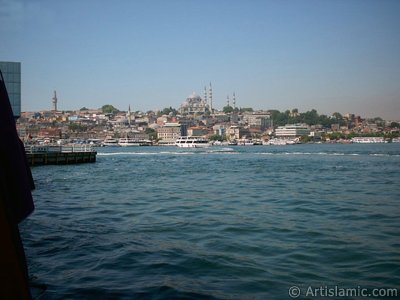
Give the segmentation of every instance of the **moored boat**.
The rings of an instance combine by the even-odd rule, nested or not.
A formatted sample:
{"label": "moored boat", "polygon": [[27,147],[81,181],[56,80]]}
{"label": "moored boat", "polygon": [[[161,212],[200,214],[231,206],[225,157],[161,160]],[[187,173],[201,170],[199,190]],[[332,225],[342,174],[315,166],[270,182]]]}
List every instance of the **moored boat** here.
{"label": "moored boat", "polygon": [[124,138],[120,138],[118,142],[119,145],[124,147],[131,146],[140,146],[140,141],[138,139]]}
{"label": "moored boat", "polygon": [[107,138],[100,144],[103,146],[119,146],[118,141],[117,139],[111,138]]}
{"label": "moored boat", "polygon": [[188,136],[183,136],[176,140],[175,145],[182,148],[203,148],[211,146],[208,140],[208,139],[202,137]]}

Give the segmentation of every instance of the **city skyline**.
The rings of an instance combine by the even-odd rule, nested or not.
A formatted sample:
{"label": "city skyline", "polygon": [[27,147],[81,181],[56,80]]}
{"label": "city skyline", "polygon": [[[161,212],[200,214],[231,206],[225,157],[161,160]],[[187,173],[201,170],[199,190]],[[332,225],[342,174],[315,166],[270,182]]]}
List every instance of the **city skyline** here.
{"label": "city skyline", "polygon": [[400,3],[396,1],[185,1],[118,1],[114,3],[91,1],[74,1],[55,3],[51,1],[16,1],[0,0],[0,31],[2,38],[0,61],[21,61],[22,87],[22,111],[50,109],[53,90],[57,90],[60,110],[77,109],[84,106],[95,109],[109,103],[124,111],[129,105],[136,110],[155,110],[170,106],[178,108],[194,90],[201,97],[204,86],[213,85],[213,106],[219,109],[226,105],[226,97],[235,93],[237,106],[281,110],[297,108],[301,111],[314,109],[324,114],[353,112],[367,117],[379,116],[385,119],[400,119],[400,88],[398,84],[400,72]]}

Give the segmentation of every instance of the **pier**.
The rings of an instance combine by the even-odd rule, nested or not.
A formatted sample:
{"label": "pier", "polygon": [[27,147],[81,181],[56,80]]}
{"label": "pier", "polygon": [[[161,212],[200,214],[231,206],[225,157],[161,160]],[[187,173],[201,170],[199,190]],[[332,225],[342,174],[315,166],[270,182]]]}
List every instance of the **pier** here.
{"label": "pier", "polygon": [[94,147],[87,145],[67,145],[65,146],[25,146],[25,149],[28,162],[30,166],[45,165],[75,164],[82,163],[88,163],[95,162],[97,153]]}

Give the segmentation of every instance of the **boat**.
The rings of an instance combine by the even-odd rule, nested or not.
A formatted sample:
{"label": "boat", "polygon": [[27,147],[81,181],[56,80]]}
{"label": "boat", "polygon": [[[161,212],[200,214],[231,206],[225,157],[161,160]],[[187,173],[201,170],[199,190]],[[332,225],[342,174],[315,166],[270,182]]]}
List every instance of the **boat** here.
{"label": "boat", "polygon": [[354,137],[350,140],[354,143],[386,143],[387,141],[382,137]]}
{"label": "boat", "polygon": [[263,145],[293,145],[299,143],[299,139],[283,138],[273,138],[267,141],[263,142]]}
{"label": "boat", "polygon": [[247,146],[252,146],[254,145],[254,141],[252,140],[246,139],[242,139],[244,140],[240,140],[238,144],[238,145]]}
{"label": "boat", "polygon": [[100,144],[103,146],[119,146],[118,141],[117,139],[111,138],[107,138]]}
{"label": "boat", "polygon": [[153,144],[154,143],[150,140],[139,140],[140,147],[141,146],[152,146]]}
{"label": "boat", "polygon": [[120,138],[118,142],[118,145],[125,147],[130,146],[140,146],[140,141],[138,139],[126,138]]}
{"label": "boat", "polygon": [[176,140],[175,145],[181,148],[203,148],[211,146],[208,140],[208,139],[202,137],[190,136],[182,136]]}
{"label": "boat", "polygon": [[235,140],[232,140],[228,142],[228,145],[231,146],[237,146],[238,144],[239,143]]}
{"label": "boat", "polygon": [[400,143],[400,139],[398,136],[397,138],[393,138],[392,141],[392,143]]}

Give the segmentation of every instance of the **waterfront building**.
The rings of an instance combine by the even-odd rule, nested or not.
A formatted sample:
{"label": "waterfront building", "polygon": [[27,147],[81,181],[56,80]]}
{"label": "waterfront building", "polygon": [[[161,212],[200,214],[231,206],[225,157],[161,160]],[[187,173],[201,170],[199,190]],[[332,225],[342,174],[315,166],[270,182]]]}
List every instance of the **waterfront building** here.
{"label": "waterfront building", "polygon": [[209,132],[207,128],[201,127],[195,126],[197,127],[191,127],[187,129],[187,136],[206,136]]}
{"label": "waterfront building", "polygon": [[206,101],[201,98],[200,96],[193,92],[180,107],[180,113],[183,114],[189,114],[204,113],[209,110],[209,106]]}
{"label": "waterfront building", "polygon": [[228,125],[222,124],[217,124],[213,126],[213,133],[217,135],[219,135],[223,137],[227,136],[226,135],[226,133]]}
{"label": "waterfront building", "polygon": [[271,116],[269,112],[263,112],[259,111],[261,112],[247,112],[243,113],[242,118],[242,119],[245,123],[246,124],[252,127],[257,127],[261,129],[262,130],[264,130],[272,126],[272,121]]}
{"label": "waterfront building", "polygon": [[167,123],[163,126],[156,129],[157,133],[157,138],[165,143],[175,142],[180,136],[181,138],[181,125],[178,123]]}
{"label": "waterfront building", "polygon": [[228,140],[237,140],[251,136],[249,129],[244,127],[238,126],[230,126],[226,131],[226,136]]}
{"label": "waterfront building", "polygon": [[4,79],[10,102],[13,112],[15,118],[19,118],[21,114],[21,62],[0,62],[0,69]]}
{"label": "waterfront building", "polygon": [[275,130],[275,136],[278,137],[298,137],[308,135],[310,134],[310,130],[309,126],[301,124],[288,124],[290,125],[280,126]]}

